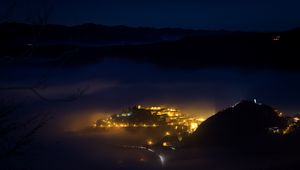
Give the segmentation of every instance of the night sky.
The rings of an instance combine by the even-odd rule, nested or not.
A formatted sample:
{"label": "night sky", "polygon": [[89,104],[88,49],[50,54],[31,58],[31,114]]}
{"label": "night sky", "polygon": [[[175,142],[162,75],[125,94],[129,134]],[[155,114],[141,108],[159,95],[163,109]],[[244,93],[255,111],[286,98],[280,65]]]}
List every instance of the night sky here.
{"label": "night sky", "polygon": [[[48,22],[56,24],[75,25],[90,22],[99,24],[112,25],[144,26],[159,27],[177,27],[199,29],[210,29],[217,30],[221,29],[234,30],[251,30],[262,31],[285,30],[300,26],[300,12],[298,8],[300,5],[300,1],[294,0],[246,0],[242,1],[236,0],[187,0],[183,1],[175,0],[126,0],[128,1],[120,0],[55,0],[51,1],[47,1],[47,9],[53,9]],[[44,0],[17,0],[15,10],[10,18],[16,20],[25,20],[45,9]],[[2,0],[0,7],[1,11],[5,11],[12,3],[12,0]]]}

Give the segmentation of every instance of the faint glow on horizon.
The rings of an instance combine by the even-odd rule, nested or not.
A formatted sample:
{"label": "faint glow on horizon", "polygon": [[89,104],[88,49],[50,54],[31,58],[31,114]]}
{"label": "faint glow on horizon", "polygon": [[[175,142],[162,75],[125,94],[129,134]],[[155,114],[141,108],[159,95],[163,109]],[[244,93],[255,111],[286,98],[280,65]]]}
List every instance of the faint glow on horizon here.
{"label": "faint glow on horizon", "polygon": [[197,120],[201,122],[205,121],[205,119],[203,118],[198,118]]}
{"label": "faint glow on horizon", "polygon": [[194,132],[198,127],[198,124],[194,122],[193,121],[190,125],[190,132]]}

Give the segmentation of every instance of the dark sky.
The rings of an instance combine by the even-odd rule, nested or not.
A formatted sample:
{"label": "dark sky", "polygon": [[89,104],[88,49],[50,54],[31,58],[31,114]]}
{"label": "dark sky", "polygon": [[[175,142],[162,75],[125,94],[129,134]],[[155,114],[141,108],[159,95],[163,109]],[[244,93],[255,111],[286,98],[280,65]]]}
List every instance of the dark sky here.
{"label": "dark sky", "polygon": [[[189,28],[212,29],[250,30],[284,30],[296,27],[300,25],[300,11],[298,8],[300,5],[300,1],[294,0],[225,0],[186,0],[182,1],[176,0],[89,0],[48,0],[48,7],[54,7],[49,20],[51,23],[72,25],[90,22],[108,25],[150,26],[157,27],[176,27]],[[23,19],[36,14],[44,8],[42,4],[43,0],[17,0],[17,5],[13,18]],[[8,7],[12,0],[2,0],[1,10]]]}

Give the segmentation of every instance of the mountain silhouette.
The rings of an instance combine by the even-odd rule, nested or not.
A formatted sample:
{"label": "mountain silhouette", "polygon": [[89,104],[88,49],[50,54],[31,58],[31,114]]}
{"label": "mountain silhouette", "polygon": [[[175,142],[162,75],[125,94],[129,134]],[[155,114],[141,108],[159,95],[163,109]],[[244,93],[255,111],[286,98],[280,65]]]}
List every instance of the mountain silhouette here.
{"label": "mountain silhouette", "polygon": [[287,123],[286,118],[282,117],[279,113],[269,106],[257,103],[253,101],[241,101],[241,102],[233,106],[219,112],[212,116],[202,123],[194,133],[192,138],[193,142],[197,144],[220,145],[237,145],[245,143],[261,142],[267,138],[270,134],[270,128],[275,127],[281,129],[285,127]]}
{"label": "mountain silhouette", "polygon": [[117,26],[108,26],[97,24],[89,23],[73,26],[56,25],[52,24],[44,25],[34,25],[22,23],[6,22],[8,23],[0,23],[0,33],[1,37],[0,43],[7,44],[18,45],[35,41],[40,44],[52,44],[85,45],[125,45],[135,43],[141,44],[142,43],[151,43],[163,41],[172,41],[181,39],[188,36],[198,36],[221,35],[230,33],[230,31],[220,31],[198,30],[194,30],[175,28],[165,28],[135,27],[130,27],[121,25]]}
{"label": "mountain silhouette", "polygon": [[289,71],[300,70],[300,65],[298,61],[300,54],[299,47],[300,29],[296,29],[280,32],[248,32],[228,31],[192,30],[176,28],[156,28],[117,26],[108,26],[92,24],[84,24],[76,26],[50,25],[34,25],[19,23],[2,23],[0,26],[0,58],[21,58],[30,51],[31,57],[42,58],[48,59],[43,61],[53,63],[62,61],[66,64],[71,65],[80,65],[94,63],[100,61],[105,58],[112,58],[125,59],[137,62],[147,62],[165,68],[183,68],[188,69],[214,67],[228,67],[266,69],[287,70]]}

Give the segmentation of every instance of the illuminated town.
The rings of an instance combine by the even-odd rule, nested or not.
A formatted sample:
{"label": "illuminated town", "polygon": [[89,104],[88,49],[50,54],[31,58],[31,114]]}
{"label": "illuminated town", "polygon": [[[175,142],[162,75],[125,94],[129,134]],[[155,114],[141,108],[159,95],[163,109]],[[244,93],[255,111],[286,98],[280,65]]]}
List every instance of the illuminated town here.
{"label": "illuminated town", "polygon": [[284,115],[282,112],[279,112],[279,116],[281,117],[285,117],[286,121],[287,119],[287,124],[284,128],[274,127],[269,128],[269,131],[275,134],[284,135],[285,135],[289,134],[293,132],[298,128],[300,127],[300,115],[298,114],[297,114],[290,116],[285,116]]}
{"label": "illuminated town", "polygon": [[147,139],[145,143],[148,145],[154,145],[160,141],[162,146],[173,146],[168,138],[170,139],[174,136],[179,143],[186,136],[192,134],[205,119],[201,117],[194,117],[186,115],[182,113],[178,109],[159,106],[144,107],[140,105],[138,105],[131,108],[122,111],[121,113],[112,115],[105,119],[100,119],[94,122],[93,128],[107,129],[106,130],[114,128],[120,128],[133,129],[137,128],[158,129],[161,131],[159,135],[161,139]]}
{"label": "illuminated town", "polygon": [[[152,149],[155,148],[159,150],[159,148],[176,150],[176,149],[181,147],[184,140],[192,136],[200,124],[206,120],[203,117],[184,114],[176,108],[172,108],[160,106],[154,106],[146,107],[138,105],[124,110],[120,113],[112,115],[104,119],[99,119],[95,121],[91,127],[91,129],[96,130],[106,131],[109,133],[113,130],[118,129],[122,129],[134,134],[144,139],[139,147]],[[264,104],[258,103],[255,98],[253,101],[242,101],[235,104],[228,109],[231,109],[236,109],[241,106],[250,110],[258,105],[261,110],[277,114],[277,117],[285,123],[273,127],[269,127],[268,130],[271,134],[282,136],[290,134],[300,127],[300,115],[288,115],[268,107],[262,105]],[[231,110],[230,110],[231,115],[235,113]],[[251,106],[250,109],[246,107]],[[218,113],[222,114],[222,111]]]}

